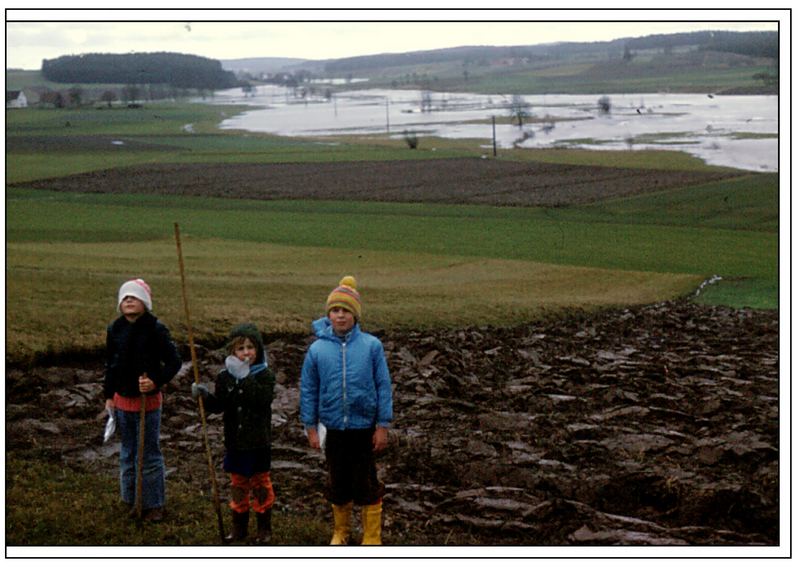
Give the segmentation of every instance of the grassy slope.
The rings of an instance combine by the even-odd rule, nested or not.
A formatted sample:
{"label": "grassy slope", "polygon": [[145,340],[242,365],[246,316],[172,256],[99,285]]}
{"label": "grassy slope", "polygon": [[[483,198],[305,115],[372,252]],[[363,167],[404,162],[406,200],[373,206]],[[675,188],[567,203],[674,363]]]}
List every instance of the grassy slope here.
{"label": "grassy slope", "polygon": [[424,88],[439,91],[464,91],[489,94],[543,94],[548,93],[577,94],[667,92],[722,92],[732,88],[765,92],[764,83],[753,75],[774,71],[769,60],[712,52],[698,52],[690,49],[667,55],[659,50],[640,52],[629,62],[621,61],[621,53],[614,56],[602,51],[577,53],[564,56],[547,58],[537,57],[530,61],[505,59],[493,61],[457,61],[376,68],[359,74],[370,78],[372,82],[355,85],[362,88],[375,83],[385,86],[399,85],[408,88]]}
{"label": "grassy slope", "polygon": [[[635,198],[591,207],[539,209],[321,202],[261,202],[192,198],[66,194],[14,189],[7,194],[8,292],[13,306],[8,315],[10,350],[30,353],[46,349],[42,338],[69,337],[59,348],[94,348],[101,343],[104,318],[112,317],[113,289],[133,270],[147,275],[163,299],[157,311],[169,321],[181,321],[172,223],[181,223],[200,334],[211,335],[250,312],[272,330],[302,331],[319,311],[320,299],[344,272],[358,273],[368,299],[370,324],[382,326],[414,326],[520,322],[549,310],[569,307],[644,303],[686,293],[711,274],[738,279],[738,300],[759,306],[774,306],[777,288],[777,235],[772,231],[768,201],[757,214],[738,215],[721,207],[723,193],[770,193],[769,176],[753,176],[749,186],[743,180],[694,189],[698,193],[710,193],[701,219],[696,209],[684,210],[680,191],[675,197],[674,214],[663,215],[670,194]],[[38,307],[63,288],[74,292],[51,300],[67,318],[58,324]],[[245,298],[232,306],[226,297]],[[68,333],[77,324],[82,333]]]}

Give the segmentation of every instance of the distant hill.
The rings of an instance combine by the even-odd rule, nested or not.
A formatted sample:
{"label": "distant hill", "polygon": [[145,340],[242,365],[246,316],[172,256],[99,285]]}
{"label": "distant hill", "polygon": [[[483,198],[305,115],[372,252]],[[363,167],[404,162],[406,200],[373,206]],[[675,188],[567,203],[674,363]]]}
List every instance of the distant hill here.
{"label": "distant hill", "polygon": [[573,42],[510,46],[466,46],[435,50],[369,55],[324,61],[325,70],[330,73],[338,73],[369,69],[428,64],[449,61],[462,61],[467,65],[485,60],[486,62],[503,58],[550,60],[562,60],[569,57],[611,57],[615,54],[623,58],[627,50],[641,51],[658,50],[669,52],[689,47],[705,51],[731,52],[754,57],[779,57],[778,32],[742,32],[705,31],[688,33],[655,35],[633,38],[624,38],[610,41],[579,43]]}
{"label": "distant hill", "polygon": [[[738,32],[705,31],[688,33],[654,35],[601,42],[571,42],[510,46],[462,46],[445,49],[389,53],[325,60],[279,57],[251,57],[219,61],[183,54],[92,54],[62,57],[44,62],[42,74],[6,71],[7,88],[47,87],[58,90],[60,85],[148,85],[148,97],[156,84],[171,85],[200,89],[217,89],[241,86],[249,88],[255,82],[278,82],[292,88],[316,79],[342,79],[343,88],[386,88],[494,94],[593,94],[684,92],[719,94],[777,94],[779,90],[779,36],[777,32]],[[356,82],[348,79],[368,79]]]}
{"label": "distant hill", "polygon": [[779,38],[777,32],[746,32],[705,31],[677,34],[663,34],[601,42],[578,42],[509,46],[463,46],[445,49],[378,54],[326,60],[283,60],[272,58],[253,58],[245,60],[255,70],[260,61],[274,69],[270,73],[291,73],[309,78],[368,78],[367,82],[348,84],[348,88],[368,88],[375,87],[514,94],[561,93],[686,92],[774,94],[778,92],[778,74]]}
{"label": "distant hill", "polygon": [[283,72],[288,68],[296,67],[307,62],[309,60],[294,58],[266,57],[252,57],[250,58],[245,58],[221,60],[222,67],[226,70],[238,73],[243,72],[254,74]]}

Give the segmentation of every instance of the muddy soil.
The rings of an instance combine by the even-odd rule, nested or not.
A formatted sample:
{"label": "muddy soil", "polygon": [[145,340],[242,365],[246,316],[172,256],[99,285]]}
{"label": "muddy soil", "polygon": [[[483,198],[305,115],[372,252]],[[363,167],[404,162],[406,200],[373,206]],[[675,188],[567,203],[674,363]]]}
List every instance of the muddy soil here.
{"label": "muddy soil", "polygon": [[89,193],[131,193],[161,195],[181,195],[260,199],[325,199],[400,202],[418,202],[476,204],[511,206],[564,206],[700,184],[731,177],[736,174],[597,167],[527,162],[509,162],[475,158],[361,162],[355,167],[350,163],[214,164],[160,164],[118,168],[19,184],[40,189]]}
{"label": "muddy soil", "polygon": [[[385,346],[394,385],[395,422],[389,449],[379,458],[379,475],[386,484],[384,542],[397,545],[778,545],[778,315],[776,311],[733,310],[678,301],[643,307],[572,316],[510,328],[474,328],[429,332],[378,332]],[[86,364],[6,369],[6,457],[27,456],[57,460],[67,466],[89,465],[115,477],[119,443],[102,444],[102,360]],[[327,518],[330,511],[323,497],[324,460],[319,453],[308,448],[298,420],[298,373],[311,336],[268,337],[269,361],[279,376],[274,405],[273,479],[280,511],[314,513]],[[192,375],[189,364],[166,389],[162,435],[170,482],[181,480],[210,493],[197,409],[189,394]],[[211,381],[224,357],[210,345],[198,345],[202,378]],[[218,464],[222,457],[221,419],[213,415],[209,421],[209,436]],[[219,474],[220,494],[227,496],[227,479]]]}

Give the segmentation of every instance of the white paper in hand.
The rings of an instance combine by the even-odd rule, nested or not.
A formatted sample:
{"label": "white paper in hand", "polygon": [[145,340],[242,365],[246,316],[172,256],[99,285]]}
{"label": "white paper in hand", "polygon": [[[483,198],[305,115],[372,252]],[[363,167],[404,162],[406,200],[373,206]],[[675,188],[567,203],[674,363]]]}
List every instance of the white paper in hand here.
{"label": "white paper in hand", "polygon": [[107,442],[111,438],[115,432],[116,426],[116,422],[114,417],[114,413],[112,410],[109,414],[105,427],[103,443]]}

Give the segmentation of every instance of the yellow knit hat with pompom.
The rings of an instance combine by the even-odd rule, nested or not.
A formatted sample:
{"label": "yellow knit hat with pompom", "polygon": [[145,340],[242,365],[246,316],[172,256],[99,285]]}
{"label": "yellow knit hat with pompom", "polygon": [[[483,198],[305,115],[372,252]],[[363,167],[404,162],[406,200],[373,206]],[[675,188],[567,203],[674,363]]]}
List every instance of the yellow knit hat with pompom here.
{"label": "yellow knit hat with pompom", "polygon": [[341,279],[338,286],[329,294],[326,304],[326,314],[335,307],[341,307],[353,313],[356,319],[361,319],[361,302],[360,295],[356,289],[357,283],[355,277],[347,275]]}

